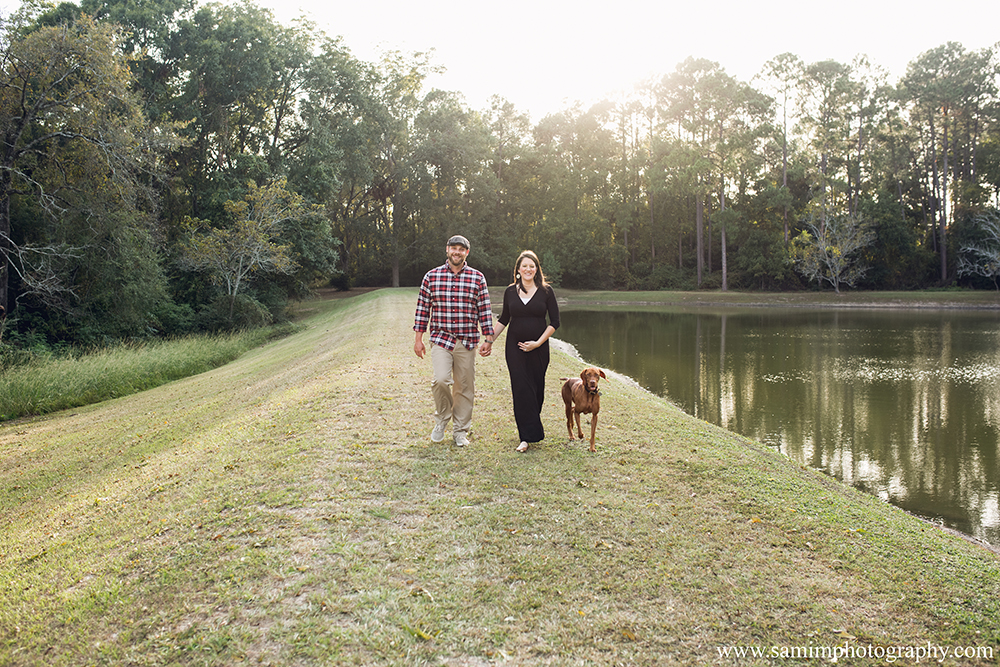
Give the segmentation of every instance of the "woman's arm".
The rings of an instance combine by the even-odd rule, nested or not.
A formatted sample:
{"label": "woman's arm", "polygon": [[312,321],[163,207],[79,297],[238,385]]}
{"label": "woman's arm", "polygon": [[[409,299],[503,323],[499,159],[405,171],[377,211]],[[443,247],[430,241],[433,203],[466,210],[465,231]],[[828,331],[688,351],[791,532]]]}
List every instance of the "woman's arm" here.
{"label": "woman's arm", "polygon": [[549,321],[554,329],[558,329],[560,325],[560,317],[558,303],[554,293],[551,287],[547,286],[547,305]]}
{"label": "woman's arm", "polygon": [[552,325],[548,325],[542,335],[536,341],[525,341],[518,343],[519,348],[523,351],[527,352],[537,348],[544,344],[555,331],[555,329]]}
{"label": "woman's arm", "polygon": [[479,349],[480,356],[486,357],[491,354],[493,344],[499,337],[506,327],[505,321],[509,321],[509,312],[507,304],[507,295],[505,291],[503,302],[502,312],[497,322],[493,328],[493,338],[485,337],[483,342]]}

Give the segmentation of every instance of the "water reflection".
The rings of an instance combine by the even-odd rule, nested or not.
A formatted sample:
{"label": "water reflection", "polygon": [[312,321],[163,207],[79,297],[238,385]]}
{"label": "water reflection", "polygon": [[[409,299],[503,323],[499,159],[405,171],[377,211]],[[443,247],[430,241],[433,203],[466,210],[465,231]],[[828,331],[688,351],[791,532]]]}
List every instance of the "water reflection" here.
{"label": "water reflection", "polygon": [[664,395],[690,414],[774,446],[795,461],[823,471],[907,509],[1000,546],[1000,469],[997,464],[1000,428],[1000,313],[975,311],[919,311],[719,309],[595,312],[565,309],[558,336],[576,346],[584,358],[630,376],[655,393]]}

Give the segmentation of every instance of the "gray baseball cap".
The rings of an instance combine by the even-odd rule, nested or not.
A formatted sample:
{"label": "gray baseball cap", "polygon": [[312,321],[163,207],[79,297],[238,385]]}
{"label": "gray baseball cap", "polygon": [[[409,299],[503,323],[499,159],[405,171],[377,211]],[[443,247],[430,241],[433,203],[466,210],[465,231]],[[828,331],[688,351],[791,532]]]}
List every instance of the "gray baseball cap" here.
{"label": "gray baseball cap", "polygon": [[460,245],[464,247],[468,250],[470,249],[470,244],[467,238],[461,235],[454,235],[447,241],[447,246]]}

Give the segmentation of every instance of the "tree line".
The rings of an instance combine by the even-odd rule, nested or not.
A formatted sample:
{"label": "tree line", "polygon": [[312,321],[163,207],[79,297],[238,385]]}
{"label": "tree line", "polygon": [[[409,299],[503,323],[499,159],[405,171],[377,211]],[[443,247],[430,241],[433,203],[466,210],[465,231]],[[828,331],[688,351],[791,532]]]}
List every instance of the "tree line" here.
{"label": "tree line", "polygon": [[87,0],[55,6],[32,0],[0,25],[0,300],[3,342],[27,345],[79,343],[266,324],[282,318],[289,302],[321,286],[415,285],[427,269],[443,261],[444,240],[458,232],[472,241],[471,261],[495,285],[509,282],[512,262],[522,248],[537,251],[547,276],[566,288],[647,289],[913,289],[956,284],[993,289],[996,276],[985,260],[998,242],[987,221],[1000,200],[1000,117],[997,49],[970,50],[951,42],[917,55],[898,82],[869,60],[807,62],[787,53],[776,56],[749,83],[732,77],[717,63],[695,57],[587,108],[575,103],[536,122],[499,96],[485,109],[470,109],[459,92],[426,88],[426,79],[436,69],[432,53],[386,52],[379,62],[365,62],[305,18],[286,26],[254,3],[196,5],[190,0]]}

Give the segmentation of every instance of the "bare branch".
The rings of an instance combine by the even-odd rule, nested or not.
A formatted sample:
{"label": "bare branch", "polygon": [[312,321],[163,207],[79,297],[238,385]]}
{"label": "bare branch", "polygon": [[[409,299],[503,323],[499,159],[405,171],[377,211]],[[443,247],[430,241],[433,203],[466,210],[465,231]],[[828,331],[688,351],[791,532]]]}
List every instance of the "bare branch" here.
{"label": "bare branch", "polygon": [[18,245],[6,234],[0,233],[0,241],[4,242],[0,251],[10,266],[20,278],[24,288],[21,296],[35,296],[47,305],[68,313],[70,309],[69,305],[74,294],[72,289],[64,283],[57,269],[57,262],[78,259],[83,248],[64,245],[32,246],[28,245]]}
{"label": "bare branch", "polygon": [[1000,275],[1000,216],[995,211],[978,217],[973,221],[983,237],[980,241],[963,245],[961,249],[957,270],[959,276],[968,275],[978,275],[992,280],[996,289],[1000,289],[998,282]]}

